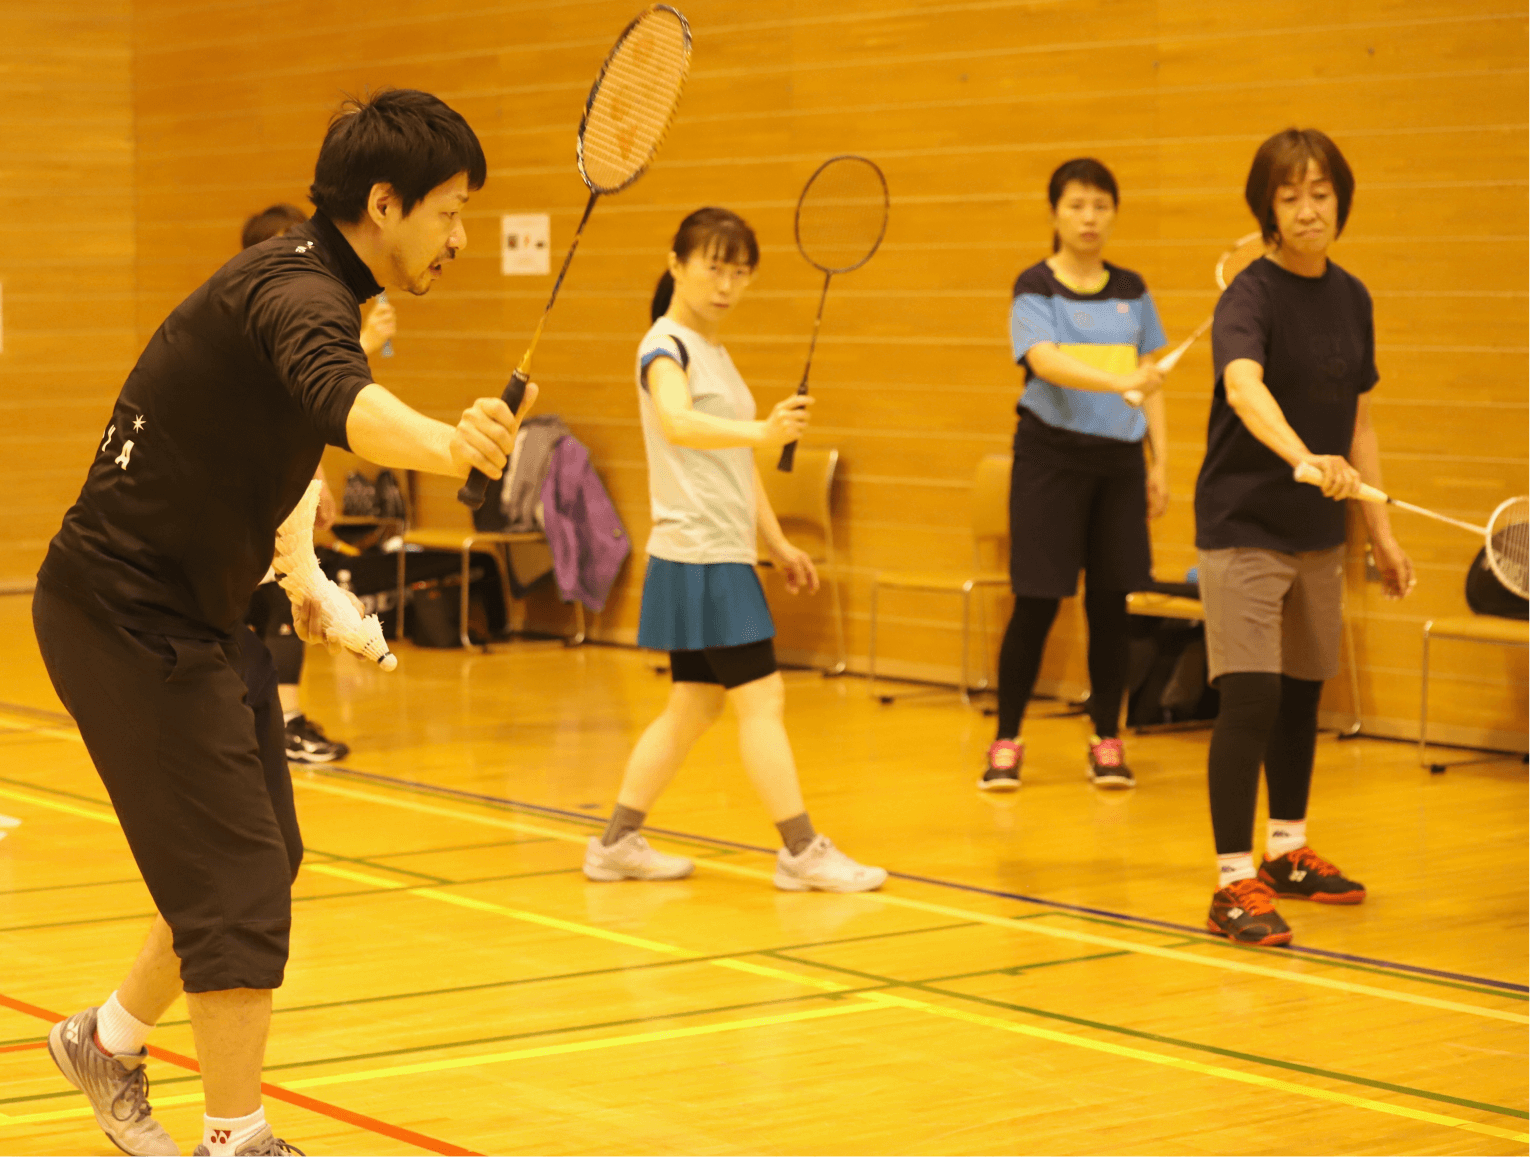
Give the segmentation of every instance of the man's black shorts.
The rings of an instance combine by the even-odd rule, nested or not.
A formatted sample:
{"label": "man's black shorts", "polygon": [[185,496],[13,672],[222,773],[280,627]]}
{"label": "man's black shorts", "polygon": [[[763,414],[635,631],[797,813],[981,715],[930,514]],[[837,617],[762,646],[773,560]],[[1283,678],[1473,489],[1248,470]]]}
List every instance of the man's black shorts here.
{"label": "man's black shorts", "polygon": [[1017,597],[1064,598],[1075,595],[1079,570],[1086,570],[1091,590],[1139,591],[1151,578],[1151,551],[1147,520],[1146,469],[1140,443],[1072,447],[1038,419],[1028,414],[1020,421],[1015,440],[1010,502],[1012,588]]}
{"label": "man's black shorts", "polygon": [[33,600],[33,618],[40,649],[56,691],[77,724],[158,910],[171,927],[186,992],[276,988],[283,980],[291,918],[290,885],[302,853],[284,750],[282,716],[274,701],[275,671],[268,654],[251,632],[226,643],[138,633],[90,615],[40,583]]}

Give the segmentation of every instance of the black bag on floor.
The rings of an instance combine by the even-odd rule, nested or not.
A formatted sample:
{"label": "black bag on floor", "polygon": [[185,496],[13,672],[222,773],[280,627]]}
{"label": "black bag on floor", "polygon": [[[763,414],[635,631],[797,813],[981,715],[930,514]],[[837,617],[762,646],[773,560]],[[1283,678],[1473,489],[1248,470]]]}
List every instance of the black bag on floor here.
{"label": "black bag on floor", "polygon": [[1530,618],[1530,602],[1505,587],[1488,565],[1485,547],[1478,552],[1468,571],[1465,586],[1465,596],[1470,609],[1475,613],[1524,621]]}
{"label": "black bag on floor", "polygon": [[1216,718],[1219,705],[1219,693],[1207,684],[1207,665],[1204,623],[1157,616],[1131,615],[1129,619],[1129,638],[1127,725],[1135,728]]}

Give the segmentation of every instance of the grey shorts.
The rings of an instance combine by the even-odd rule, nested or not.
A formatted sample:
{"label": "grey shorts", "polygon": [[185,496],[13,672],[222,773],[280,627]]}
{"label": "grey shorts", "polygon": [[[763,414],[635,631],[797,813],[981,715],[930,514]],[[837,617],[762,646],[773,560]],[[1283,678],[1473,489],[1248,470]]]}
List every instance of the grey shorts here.
{"label": "grey shorts", "polygon": [[1225,673],[1248,672],[1278,673],[1305,680],[1324,681],[1338,675],[1342,632],[1343,563],[1344,545],[1320,551],[1287,553],[1257,548],[1232,548],[1199,551],[1199,583],[1204,609],[1209,681]]}

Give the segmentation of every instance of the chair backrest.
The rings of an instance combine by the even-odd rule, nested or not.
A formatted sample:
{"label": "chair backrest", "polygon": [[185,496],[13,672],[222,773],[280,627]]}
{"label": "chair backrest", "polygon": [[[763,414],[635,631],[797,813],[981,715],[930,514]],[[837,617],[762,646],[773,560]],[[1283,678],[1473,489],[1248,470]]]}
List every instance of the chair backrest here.
{"label": "chair backrest", "polygon": [[[780,450],[758,451],[756,457],[764,489],[772,508],[787,534],[795,539],[805,532],[813,541],[797,543],[817,560],[832,560],[833,546],[830,507],[830,495],[838,460],[838,449],[823,449],[798,446],[792,472],[781,472],[776,466]],[[815,549],[820,541],[823,549]]]}
{"label": "chair backrest", "polygon": [[974,474],[971,504],[973,538],[979,542],[986,539],[1007,538],[1009,534],[1009,498],[1013,461],[1010,455],[988,455],[979,460]]}

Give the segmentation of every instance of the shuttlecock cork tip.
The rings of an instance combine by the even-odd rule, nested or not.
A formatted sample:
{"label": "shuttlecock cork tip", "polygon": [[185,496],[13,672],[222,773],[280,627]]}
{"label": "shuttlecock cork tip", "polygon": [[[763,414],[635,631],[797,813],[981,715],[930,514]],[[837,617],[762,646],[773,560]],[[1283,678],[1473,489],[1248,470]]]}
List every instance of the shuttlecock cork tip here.
{"label": "shuttlecock cork tip", "polygon": [[378,661],[380,668],[385,672],[391,672],[395,670],[398,664],[397,657],[391,653],[385,653]]}

